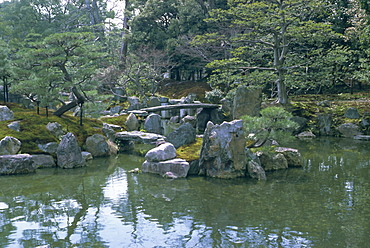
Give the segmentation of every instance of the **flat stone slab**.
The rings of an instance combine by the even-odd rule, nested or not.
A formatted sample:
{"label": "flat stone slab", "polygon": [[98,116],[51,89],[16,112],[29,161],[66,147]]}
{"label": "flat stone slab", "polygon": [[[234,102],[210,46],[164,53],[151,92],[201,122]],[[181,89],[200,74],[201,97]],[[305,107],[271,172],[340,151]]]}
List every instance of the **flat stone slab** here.
{"label": "flat stone slab", "polygon": [[370,140],[370,135],[358,135],[354,136],[354,139],[359,140],[368,140],[366,141]]}
{"label": "flat stone slab", "polygon": [[159,140],[164,140],[166,139],[165,136],[153,133],[148,133],[140,131],[135,131],[127,132],[129,131],[125,131],[121,132],[117,132],[115,135],[116,139],[122,141],[135,141],[140,142],[146,144],[152,144],[158,141]]}
{"label": "flat stone slab", "polygon": [[199,103],[201,104],[195,103],[193,104],[177,104],[171,105],[157,106],[148,108],[144,108],[140,110],[143,111],[152,112],[156,112],[164,110],[184,109],[203,108],[207,108],[212,109],[217,108],[221,105],[215,104],[205,104]]}

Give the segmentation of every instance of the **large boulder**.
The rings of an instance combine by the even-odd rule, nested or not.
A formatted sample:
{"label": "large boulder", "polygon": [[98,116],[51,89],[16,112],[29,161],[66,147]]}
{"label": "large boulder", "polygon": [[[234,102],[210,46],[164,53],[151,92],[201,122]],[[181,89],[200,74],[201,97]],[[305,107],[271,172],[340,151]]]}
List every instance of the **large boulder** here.
{"label": "large boulder", "polygon": [[19,154],[15,155],[6,155],[0,156],[0,174],[3,175],[15,174],[28,173],[35,172],[36,168],[34,161],[31,155],[25,154]]}
{"label": "large boulder", "polygon": [[262,88],[259,88],[247,86],[239,86],[236,91],[233,104],[233,119],[237,119],[245,115],[254,116],[259,116],[261,107],[262,99]]}
{"label": "large boulder", "polygon": [[131,113],[130,113],[127,118],[125,123],[126,129],[127,127],[127,131],[136,131],[140,128],[140,124],[138,120],[138,119],[135,114]]}
{"label": "large boulder", "polygon": [[351,108],[348,108],[344,116],[347,118],[352,119],[359,119],[360,117],[359,113],[357,109],[358,108],[353,107],[349,107]]}
{"label": "large boulder", "polygon": [[345,123],[341,125],[337,128],[337,129],[343,137],[352,138],[356,136],[361,134],[360,127],[357,125],[353,123]]}
{"label": "large boulder", "polygon": [[208,122],[204,135],[200,156],[200,160],[199,164],[200,170],[200,175],[204,175],[212,177],[223,178],[232,178],[245,176],[246,172],[246,163],[247,165],[245,150],[246,139],[244,135],[243,124],[241,120],[235,120],[231,122],[225,122],[220,125],[214,125],[212,122]]}
{"label": "large boulder", "polygon": [[150,150],[146,153],[145,158],[148,161],[155,162],[168,160],[172,159],[176,157],[176,150],[173,144],[166,142]]}
{"label": "large boulder", "polygon": [[7,125],[7,127],[18,132],[20,132],[21,126],[20,128],[20,123],[18,121],[14,121]]}
{"label": "large boulder", "polygon": [[63,129],[62,125],[57,122],[49,122],[46,127],[47,129],[48,130],[49,130],[52,135],[58,139],[61,139],[62,136],[66,134],[66,133]]}
{"label": "large boulder", "polygon": [[172,132],[168,134],[166,140],[171,143],[176,147],[174,148],[178,148],[184,145],[189,144],[195,141],[196,137],[196,132],[194,127],[189,123],[185,123],[178,128]]}
{"label": "large boulder", "polygon": [[74,135],[74,134],[70,132],[62,136],[62,139],[57,149],[57,165],[62,168],[70,168],[81,167],[86,165],[85,159],[83,157],[81,153],[81,149],[78,145],[77,141]]}
{"label": "large boulder", "polygon": [[283,154],[287,161],[289,167],[302,167],[303,165],[303,161],[301,155],[297,149],[282,147],[277,147],[275,150],[275,152]]}
{"label": "large boulder", "polygon": [[288,162],[284,155],[280,153],[278,153],[271,151],[258,151],[257,154],[261,162],[261,164],[264,170],[267,171],[271,171],[283,169],[287,169],[288,167]]}
{"label": "large boulder", "polygon": [[142,165],[142,171],[145,172],[157,174],[164,176],[171,174],[173,178],[183,178],[187,176],[190,167],[188,162],[182,159],[174,158],[176,159],[171,159],[169,160],[156,162],[148,161],[146,160]]}
{"label": "large boulder", "polygon": [[12,111],[6,106],[0,106],[0,121],[5,121],[14,119],[14,115],[13,111]]}
{"label": "large boulder", "polygon": [[202,109],[201,111],[197,113],[196,118],[196,127],[198,132],[200,133],[204,133],[205,130],[208,122],[210,121],[210,112],[206,109]]}
{"label": "large boulder", "polygon": [[7,136],[1,140],[0,141],[0,155],[13,155],[18,153],[20,149],[21,145],[21,142],[17,139],[13,137],[9,136]]}
{"label": "large boulder", "polygon": [[98,134],[94,134],[94,135],[88,137],[86,140],[85,146],[87,151],[94,157],[101,157],[108,156],[110,155],[110,151],[109,146],[106,139],[103,135]]}
{"label": "large boulder", "polygon": [[163,134],[163,129],[161,125],[161,116],[157,114],[152,113],[146,118],[144,124],[144,128],[148,133]]}
{"label": "large boulder", "polygon": [[56,167],[56,164],[54,158],[50,155],[45,155],[42,154],[38,155],[31,155],[34,161],[36,168],[47,168]]}
{"label": "large boulder", "polygon": [[257,154],[252,152],[249,148],[247,148],[245,149],[247,157],[249,161],[247,165],[247,169],[248,175],[252,178],[260,180],[266,180],[266,174],[261,164],[261,162]]}
{"label": "large boulder", "polygon": [[43,151],[51,154],[56,154],[57,149],[59,145],[59,143],[53,142],[49,142],[51,143],[43,144],[38,144],[38,148]]}
{"label": "large boulder", "polygon": [[138,97],[132,96],[133,97],[128,97],[127,99],[130,105],[128,108],[129,112],[131,110],[137,110],[141,109],[142,106]]}

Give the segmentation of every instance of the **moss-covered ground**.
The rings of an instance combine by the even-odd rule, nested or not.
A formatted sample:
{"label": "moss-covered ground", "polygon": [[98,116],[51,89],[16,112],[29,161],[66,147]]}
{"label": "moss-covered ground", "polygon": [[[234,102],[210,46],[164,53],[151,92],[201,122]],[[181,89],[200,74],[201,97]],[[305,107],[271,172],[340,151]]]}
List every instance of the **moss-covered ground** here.
{"label": "moss-covered ground", "polygon": [[[0,105],[5,105],[14,112],[14,119],[12,120],[0,122],[0,140],[7,136],[11,136],[20,140],[22,144],[20,153],[28,153],[33,154],[44,153],[36,146],[39,144],[45,144],[51,142],[60,142],[46,129],[46,125],[50,122],[57,122],[62,125],[63,129],[67,132],[72,132],[75,136],[80,146],[83,146],[87,137],[97,133],[102,134],[103,121],[111,124],[124,125],[123,117],[117,117],[105,118],[103,120],[87,118],[83,118],[83,125],[80,126],[79,118],[67,113],[60,117],[54,116],[50,110],[47,115],[45,109],[41,109],[38,115],[34,109],[28,109],[14,103],[6,103],[0,102]],[[18,132],[7,127],[10,122],[18,121],[22,130]]]}

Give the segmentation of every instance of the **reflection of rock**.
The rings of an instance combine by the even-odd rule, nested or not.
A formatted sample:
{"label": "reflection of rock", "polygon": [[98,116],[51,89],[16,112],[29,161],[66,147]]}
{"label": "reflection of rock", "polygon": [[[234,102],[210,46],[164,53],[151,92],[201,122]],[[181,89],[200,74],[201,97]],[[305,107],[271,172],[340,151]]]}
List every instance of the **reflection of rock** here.
{"label": "reflection of rock", "polygon": [[31,155],[25,154],[20,154],[16,155],[6,155],[0,156],[0,174],[5,175],[11,174],[30,173],[35,171],[36,167],[33,159]]}
{"label": "reflection of rock", "polygon": [[220,125],[215,125],[211,122],[208,122],[206,131],[205,131],[201,150],[199,167],[200,165],[200,174],[212,177],[225,178],[245,177],[246,169],[246,164],[247,164],[245,152],[245,146],[246,140],[244,134],[242,120],[235,120],[231,122],[225,122]]}

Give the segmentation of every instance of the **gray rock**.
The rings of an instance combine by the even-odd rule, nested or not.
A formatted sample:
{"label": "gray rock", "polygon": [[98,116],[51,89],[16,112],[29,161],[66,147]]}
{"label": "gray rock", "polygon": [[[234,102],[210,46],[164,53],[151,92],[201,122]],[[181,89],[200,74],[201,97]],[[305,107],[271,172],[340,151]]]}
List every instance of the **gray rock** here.
{"label": "gray rock", "polygon": [[49,168],[56,167],[56,164],[53,157],[50,155],[31,155],[34,161],[36,168]]}
{"label": "gray rock", "polygon": [[105,137],[99,134],[95,134],[93,135],[88,137],[86,140],[85,146],[87,151],[94,157],[100,157],[109,156],[110,154],[110,152],[108,144]]}
{"label": "gray rock", "polygon": [[146,153],[145,158],[147,161],[152,162],[164,161],[172,159],[176,157],[176,150],[173,144],[166,142],[150,150]]}
{"label": "gray rock", "polygon": [[271,171],[283,169],[287,169],[288,168],[288,164],[287,160],[284,155],[280,153],[270,152],[262,152],[260,151],[256,153],[258,155],[261,162],[261,164],[265,171]]}
{"label": "gray rock", "polygon": [[222,99],[221,100],[221,109],[224,113],[231,114],[233,110],[233,105],[231,104],[234,104],[230,101],[224,98]]}
{"label": "gray rock", "polygon": [[364,117],[363,115],[361,122],[361,126],[365,128],[369,128],[370,126],[370,113],[364,113]]}
{"label": "gray rock", "polygon": [[248,164],[247,168],[249,176],[252,178],[260,180],[266,180],[266,175],[265,171],[261,165],[254,161],[249,161]]}
{"label": "gray rock", "polygon": [[337,127],[337,128],[340,133],[343,137],[352,138],[357,135],[358,135],[362,134],[360,130],[359,126],[353,123],[345,123]]}
{"label": "gray rock", "polygon": [[307,139],[314,138],[317,136],[310,131],[305,131],[303,132],[302,132],[297,135],[299,137],[297,138],[303,139]]}
{"label": "gray rock", "polygon": [[188,115],[182,118],[180,123],[190,123],[193,128],[196,128],[196,118],[197,117]]}
{"label": "gray rock", "polygon": [[169,160],[156,162],[145,161],[142,165],[142,171],[145,172],[157,174],[164,176],[169,172],[170,172],[178,178],[185,178],[187,175],[190,167],[188,162],[182,159],[173,159]]}
{"label": "gray rock", "polygon": [[114,142],[115,140],[115,133],[114,129],[113,129],[111,124],[103,123],[102,131],[103,133],[110,141]]}
{"label": "gray rock", "polygon": [[292,130],[292,133],[296,134],[302,132],[302,131],[306,126],[307,122],[308,124],[308,119],[307,119],[303,117],[298,116],[294,116],[290,118],[290,120],[295,122],[299,125],[298,126],[295,130]]}
{"label": "gray rock", "polygon": [[82,153],[81,153],[83,157],[85,160],[86,161],[94,159],[93,158],[92,154],[86,151],[82,151]]}
{"label": "gray rock", "polygon": [[210,121],[210,114],[209,110],[205,109],[202,109],[201,111],[197,113],[196,118],[196,128],[199,133],[204,133],[205,130],[208,122]]}
{"label": "gray rock", "polygon": [[157,97],[150,97],[148,104],[148,108],[149,107],[161,106],[161,102],[159,98]]}
{"label": "gray rock", "polygon": [[277,147],[275,150],[275,152],[283,154],[287,161],[289,167],[302,167],[303,165],[303,161],[301,155],[297,149],[282,147]]}
{"label": "gray rock", "polygon": [[319,106],[326,107],[330,107],[331,106],[331,102],[329,100],[326,100],[322,101],[316,104]]}
{"label": "gray rock", "polygon": [[9,128],[18,132],[20,132],[20,125],[18,121],[14,121],[16,122],[10,122],[12,123],[8,124],[8,128]]}
{"label": "gray rock", "polygon": [[348,108],[344,116],[347,118],[352,119],[359,119],[360,117],[359,113],[358,112],[357,108],[353,107],[349,107],[351,108]]}
{"label": "gray rock", "polygon": [[170,120],[168,120],[172,123],[180,123],[180,119],[181,121],[180,116],[174,116],[170,117]]}
{"label": "gray rock", "polygon": [[144,128],[148,133],[163,134],[163,129],[161,125],[161,116],[157,114],[152,113],[146,118],[144,124]]}
{"label": "gray rock", "polygon": [[62,125],[57,122],[49,122],[46,127],[51,133],[53,136],[59,139],[61,139],[62,136],[66,134],[66,133],[63,129]]}
{"label": "gray rock", "polygon": [[178,128],[172,132],[168,134],[166,140],[171,143],[176,147],[174,148],[178,148],[184,145],[189,144],[194,142],[196,138],[196,132],[192,125],[189,123],[185,123]]}
{"label": "gray rock", "polygon": [[215,124],[221,124],[225,119],[222,111],[221,110],[217,108],[218,109],[211,109],[210,112],[210,121]]}
{"label": "gray rock", "polygon": [[5,121],[14,119],[14,115],[13,111],[12,111],[6,106],[0,106],[0,121]]}
{"label": "gray rock", "polygon": [[39,149],[45,152],[52,154],[56,154],[57,149],[59,145],[59,143],[53,142],[49,142],[51,143],[43,144],[38,144]]}
{"label": "gray rock", "polygon": [[135,114],[131,113],[130,113],[127,118],[125,124],[126,127],[128,131],[136,131],[140,128],[140,124]]}
{"label": "gray rock", "polygon": [[21,142],[17,139],[13,137],[9,136],[7,136],[1,140],[0,141],[0,155],[13,155],[18,153],[20,149],[21,145]]}
{"label": "gray rock", "polygon": [[19,154],[15,155],[6,155],[0,156],[0,174],[4,175],[17,174],[28,173],[35,172],[36,168],[34,161],[31,155],[25,154]]}
{"label": "gray rock", "polygon": [[331,115],[327,114],[319,114],[317,117],[317,123],[318,133],[321,135],[329,135],[329,134],[331,130],[332,119]]}
{"label": "gray rock", "polygon": [[130,105],[128,108],[128,111],[134,110],[138,110],[141,109],[142,106],[141,105],[139,98],[132,96],[134,97],[128,97],[128,99],[127,99]]}
{"label": "gray rock", "polygon": [[159,99],[161,104],[162,103],[168,103],[169,102],[169,98],[165,97],[161,97]]}
{"label": "gray rock", "polygon": [[245,115],[254,116],[259,116],[261,107],[262,99],[262,89],[260,88],[251,87],[247,86],[239,86],[236,91],[233,104],[233,119],[237,119]]}
{"label": "gray rock", "polygon": [[86,165],[85,160],[82,155],[81,153],[81,149],[78,145],[77,141],[75,137],[72,133],[66,133],[68,134],[63,135],[60,143],[57,149],[57,165],[62,168],[70,168],[81,167]]}
{"label": "gray rock", "polygon": [[110,111],[111,115],[118,114],[119,114],[122,109],[122,107],[118,105],[116,106],[115,106],[111,108],[110,107]]}
{"label": "gray rock", "polygon": [[148,133],[139,131],[134,131],[130,132],[126,131],[122,131],[124,132],[119,132],[115,134],[117,140],[122,141],[135,141],[140,142],[146,144],[153,144],[157,142],[159,140],[165,140],[166,138],[165,136],[157,134],[152,133]]}
{"label": "gray rock", "polygon": [[247,163],[245,151],[245,147],[246,139],[244,135],[243,124],[241,120],[235,120],[231,122],[225,122],[220,125],[215,125],[209,121],[208,125],[204,134],[200,157],[200,175],[204,175],[212,177],[225,178],[232,178],[245,176],[247,168],[246,167]]}
{"label": "gray rock", "polygon": [[188,161],[190,166],[188,173],[188,175],[198,175],[200,171],[199,162],[201,160],[197,159],[196,160],[190,161]]}

